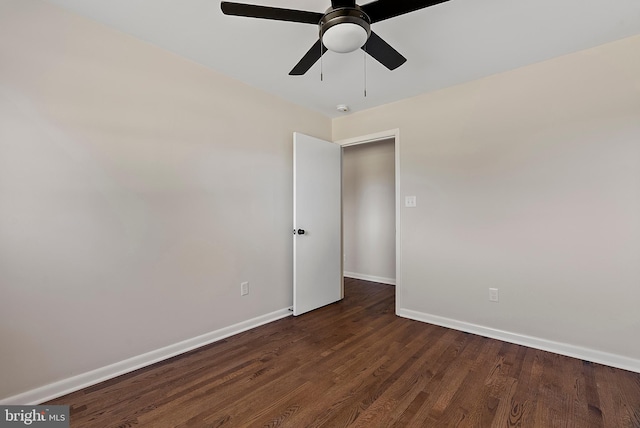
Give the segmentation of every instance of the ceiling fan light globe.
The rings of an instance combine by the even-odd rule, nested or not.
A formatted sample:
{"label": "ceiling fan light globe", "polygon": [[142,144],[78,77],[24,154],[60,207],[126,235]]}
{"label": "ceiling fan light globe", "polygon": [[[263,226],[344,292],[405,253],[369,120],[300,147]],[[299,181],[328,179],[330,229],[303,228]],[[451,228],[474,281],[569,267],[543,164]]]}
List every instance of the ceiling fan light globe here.
{"label": "ceiling fan light globe", "polygon": [[358,24],[346,22],[335,25],[325,31],[322,37],[322,42],[327,49],[338,53],[346,53],[354,51],[360,48],[366,43],[368,36],[367,30]]}

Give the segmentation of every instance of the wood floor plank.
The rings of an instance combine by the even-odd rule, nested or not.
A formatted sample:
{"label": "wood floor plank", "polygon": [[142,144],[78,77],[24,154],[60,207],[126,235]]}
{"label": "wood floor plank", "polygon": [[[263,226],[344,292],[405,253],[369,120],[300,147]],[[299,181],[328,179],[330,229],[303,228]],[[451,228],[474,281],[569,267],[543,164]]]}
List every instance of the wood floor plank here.
{"label": "wood floor plank", "polygon": [[395,316],[395,287],[346,278],[344,300],[300,316],[286,318],[48,402],[71,405],[71,427],[305,427],[519,427],[640,428],[640,374],[617,369],[402,318]]}

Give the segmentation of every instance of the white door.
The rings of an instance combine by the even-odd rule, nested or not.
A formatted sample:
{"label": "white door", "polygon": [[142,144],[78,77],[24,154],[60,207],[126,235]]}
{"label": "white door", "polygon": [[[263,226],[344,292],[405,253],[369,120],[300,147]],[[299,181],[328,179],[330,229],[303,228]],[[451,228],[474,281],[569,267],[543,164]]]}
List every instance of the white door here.
{"label": "white door", "polygon": [[298,133],[294,133],[294,189],[293,282],[293,314],[298,315],[340,300],[343,296],[342,278],[341,233],[341,161],[342,147],[336,144]]}

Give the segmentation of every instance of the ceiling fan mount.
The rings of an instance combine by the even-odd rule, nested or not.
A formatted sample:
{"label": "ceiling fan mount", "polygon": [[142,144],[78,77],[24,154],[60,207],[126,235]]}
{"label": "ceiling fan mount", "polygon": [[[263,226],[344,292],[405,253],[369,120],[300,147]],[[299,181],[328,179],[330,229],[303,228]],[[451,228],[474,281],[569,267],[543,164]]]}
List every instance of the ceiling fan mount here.
{"label": "ceiling fan mount", "polygon": [[360,48],[390,70],[396,69],[407,60],[402,55],[371,30],[371,24],[390,18],[448,1],[449,0],[378,0],[359,6],[352,0],[331,0],[331,6],[323,13],[221,1],[221,8],[224,14],[238,16],[312,24],[319,26],[319,39],[309,50],[291,71],[289,75],[304,75],[327,50],[342,53],[351,52]]}

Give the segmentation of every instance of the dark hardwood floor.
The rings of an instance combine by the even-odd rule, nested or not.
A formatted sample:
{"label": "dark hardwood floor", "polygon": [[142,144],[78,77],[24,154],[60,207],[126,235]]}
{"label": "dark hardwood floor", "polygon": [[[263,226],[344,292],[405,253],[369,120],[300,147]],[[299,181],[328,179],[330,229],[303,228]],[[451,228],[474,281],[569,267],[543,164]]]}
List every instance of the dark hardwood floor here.
{"label": "dark hardwood floor", "polygon": [[298,317],[290,317],[240,334],[194,351],[54,400],[49,403],[71,405],[71,427],[220,427],[450,427],[640,427],[640,374],[630,372],[406,319],[394,316],[394,287],[363,281],[345,279],[345,300]]}

